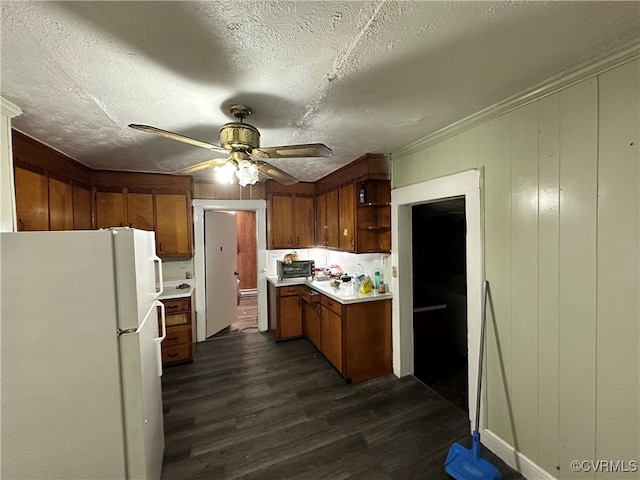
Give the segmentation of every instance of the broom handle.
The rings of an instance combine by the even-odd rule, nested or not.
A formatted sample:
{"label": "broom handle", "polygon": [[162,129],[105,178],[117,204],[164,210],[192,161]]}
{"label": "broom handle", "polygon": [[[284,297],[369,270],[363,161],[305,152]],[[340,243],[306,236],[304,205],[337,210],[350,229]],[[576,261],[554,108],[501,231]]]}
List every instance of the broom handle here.
{"label": "broom handle", "polygon": [[484,341],[486,317],[487,299],[489,288],[489,283],[486,279],[483,283],[483,301],[481,319],[480,346],[479,344],[479,361],[477,383],[476,413],[475,418],[475,426],[474,430],[477,434],[479,430],[481,395],[481,391],[483,367]]}

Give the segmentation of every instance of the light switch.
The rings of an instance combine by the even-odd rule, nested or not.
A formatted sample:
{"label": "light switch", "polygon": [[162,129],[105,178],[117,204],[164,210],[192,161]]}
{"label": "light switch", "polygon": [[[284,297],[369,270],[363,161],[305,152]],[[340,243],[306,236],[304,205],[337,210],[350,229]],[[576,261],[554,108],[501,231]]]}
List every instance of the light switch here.
{"label": "light switch", "polygon": [[346,236],[344,237],[348,236],[348,230],[346,227],[343,231],[343,236]]}
{"label": "light switch", "polygon": [[394,266],[392,268],[392,276],[395,278],[397,278],[397,268],[398,267]]}

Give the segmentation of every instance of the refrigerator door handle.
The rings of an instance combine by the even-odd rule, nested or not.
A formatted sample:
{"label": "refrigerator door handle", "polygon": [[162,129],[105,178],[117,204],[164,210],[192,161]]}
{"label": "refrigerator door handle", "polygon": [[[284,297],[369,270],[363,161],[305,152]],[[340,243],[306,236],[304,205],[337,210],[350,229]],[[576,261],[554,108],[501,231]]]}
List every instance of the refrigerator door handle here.
{"label": "refrigerator door handle", "polygon": [[154,339],[156,343],[157,348],[158,370],[158,376],[162,376],[163,371],[162,364],[162,358],[161,343],[166,337],[166,322],[165,307],[163,303],[157,300],[156,300],[151,308],[158,307],[161,309],[161,336]]}
{"label": "refrigerator door handle", "polygon": [[[156,279],[156,285],[160,286],[158,291],[157,289],[156,292],[157,297],[163,293],[163,279],[162,260],[157,256],[155,255],[152,257],[154,262],[158,264],[158,277],[160,277]],[[158,288],[157,286],[156,287],[156,289]]]}

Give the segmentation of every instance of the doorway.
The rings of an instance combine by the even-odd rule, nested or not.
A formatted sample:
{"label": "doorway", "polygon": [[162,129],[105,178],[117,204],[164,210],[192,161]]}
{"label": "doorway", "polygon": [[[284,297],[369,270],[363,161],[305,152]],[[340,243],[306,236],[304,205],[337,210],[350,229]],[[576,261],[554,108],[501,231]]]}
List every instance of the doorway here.
{"label": "doorway", "polygon": [[412,206],[413,272],[413,287],[414,375],[468,414],[467,326],[466,233],[465,202],[464,196]]}
{"label": "doorway", "polygon": [[266,288],[266,273],[267,269],[266,254],[266,200],[223,200],[195,199],[193,203],[195,250],[194,261],[194,267],[196,278],[196,320],[197,326],[196,341],[206,341],[205,331],[207,308],[206,297],[207,287],[205,279],[205,239],[204,216],[206,211],[214,210],[235,211],[255,211],[256,239],[257,301],[258,329],[263,332],[268,330]]}

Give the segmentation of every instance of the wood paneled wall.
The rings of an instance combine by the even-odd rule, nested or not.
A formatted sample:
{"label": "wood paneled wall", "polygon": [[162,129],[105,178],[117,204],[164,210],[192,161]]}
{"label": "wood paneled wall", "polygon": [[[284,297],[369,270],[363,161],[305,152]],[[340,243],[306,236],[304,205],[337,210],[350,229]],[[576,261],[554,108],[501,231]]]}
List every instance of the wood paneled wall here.
{"label": "wood paneled wall", "polygon": [[240,289],[253,289],[257,288],[257,252],[256,229],[256,215],[255,211],[236,211],[237,241],[238,245],[237,266],[239,274],[240,284]]}
{"label": "wood paneled wall", "polygon": [[487,428],[557,478],[637,478],[638,472],[571,472],[570,460],[633,460],[640,450],[640,213],[640,88],[640,60],[634,60],[420,150],[393,158],[393,184],[395,188],[474,168],[484,168],[484,249],[486,277],[491,283],[495,316],[488,316],[486,388]]}
{"label": "wood paneled wall", "polygon": [[265,186],[262,182],[254,185],[249,185],[242,187],[237,184],[223,184],[212,182],[204,182],[201,180],[194,179],[194,198],[199,199],[241,200],[246,200],[265,199]]}

